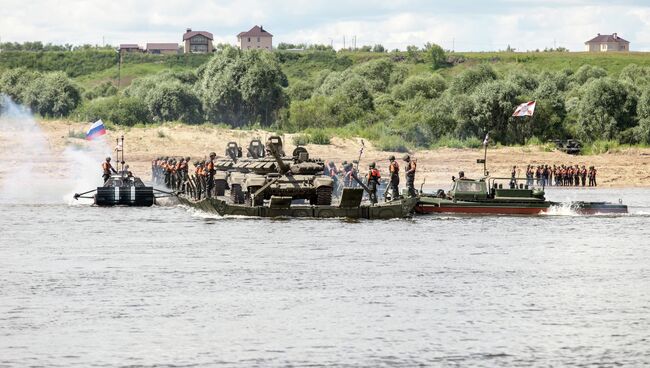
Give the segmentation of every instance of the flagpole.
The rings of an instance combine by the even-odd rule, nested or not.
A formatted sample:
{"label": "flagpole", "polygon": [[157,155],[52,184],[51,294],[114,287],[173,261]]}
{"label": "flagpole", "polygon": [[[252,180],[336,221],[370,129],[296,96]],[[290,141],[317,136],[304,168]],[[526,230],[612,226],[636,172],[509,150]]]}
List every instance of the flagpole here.
{"label": "flagpole", "polygon": [[124,160],[124,137],[122,134],[121,139],[121,143],[122,159],[121,164],[122,162],[122,168],[124,171],[124,165],[125,167]]}
{"label": "flagpole", "polygon": [[119,138],[116,138],[116,169],[119,173],[119,150],[117,148],[119,145]]}
{"label": "flagpole", "polygon": [[484,158],[482,159],[477,159],[477,163],[483,163],[484,171],[484,177],[487,177],[488,173],[487,170],[487,148],[489,141],[489,134],[486,128],[486,134],[483,142],[484,150]]}

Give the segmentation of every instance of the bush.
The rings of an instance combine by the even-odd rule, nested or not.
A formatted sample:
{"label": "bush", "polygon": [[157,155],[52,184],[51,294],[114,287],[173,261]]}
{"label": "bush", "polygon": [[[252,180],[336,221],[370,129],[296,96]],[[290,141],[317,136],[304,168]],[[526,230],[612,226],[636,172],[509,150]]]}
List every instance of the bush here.
{"label": "bush", "polygon": [[376,143],[376,148],[382,151],[399,152],[403,153],[408,152],[408,148],[406,144],[402,138],[397,136],[391,135],[385,135],[380,138]]}
{"label": "bush", "polygon": [[323,130],[312,130],[309,134],[309,141],[314,144],[319,145],[329,145],[332,137]]}
{"label": "bush", "polygon": [[84,93],[84,98],[89,99],[93,99],[99,97],[107,97],[116,95],[118,91],[116,87],[113,83],[109,81],[105,81],[95,87],[91,90]]}
{"label": "bush", "polygon": [[620,145],[617,141],[609,140],[597,140],[585,146],[584,146],[581,152],[586,155],[597,155],[606,153],[611,152],[616,152],[620,150]]}
{"label": "bush", "polygon": [[292,143],[296,146],[304,146],[310,143],[310,136],[306,134],[297,134],[292,137]]}
{"label": "bush", "polygon": [[468,148],[475,149],[479,148],[483,145],[481,140],[475,137],[464,139],[459,139],[455,137],[448,136],[444,136],[439,139],[431,145],[432,149],[443,147],[452,148],[459,148],[457,149]]}
{"label": "bush", "polygon": [[430,75],[415,75],[406,79],[403,84],[396,86],[393,90],[393,94],[395,98],[403,100],[407,99],[411,99],[417,96],[429,99],[434,99],[439,97],[446,88],[446,82],[439,74],[432,74]]}
{"label": "bush", "polygon": [[63,72],[51,72],[38,77],[31,81],[23,93],[22,103],[29,106],[33,111],[43,116],[65,116],[75,109],[81,100],[80,90]]}
{"label": "bush", "polygon": [[117,125],[132,126],[139,123],[151,123],[152,121],[144,102],[139,99],[131,97],[126,97],[112,96],[114,97],[99,98],[86,102],[79,110],[77,114],[77,119],[88,121],[94,121],[101,119],[105,122],[112,123]]}

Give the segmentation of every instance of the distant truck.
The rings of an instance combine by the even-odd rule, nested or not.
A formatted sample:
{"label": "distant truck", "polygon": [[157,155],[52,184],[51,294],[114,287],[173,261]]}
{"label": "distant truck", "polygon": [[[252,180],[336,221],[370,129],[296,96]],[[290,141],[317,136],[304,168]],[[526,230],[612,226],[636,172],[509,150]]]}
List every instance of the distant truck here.
{"label": "distant truck", "polygon": [[572,139],[562,140],[556,139],[550,141],[555,144],[557,149],[568,154],[577,155],[581,153],[582,145],[578,140]]}

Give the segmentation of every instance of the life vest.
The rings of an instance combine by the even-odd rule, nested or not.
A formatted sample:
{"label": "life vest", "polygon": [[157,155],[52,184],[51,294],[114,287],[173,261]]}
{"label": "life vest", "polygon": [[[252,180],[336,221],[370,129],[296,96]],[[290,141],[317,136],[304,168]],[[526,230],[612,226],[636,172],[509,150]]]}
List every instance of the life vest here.
{"label": "life vest", "polygon": [[371,169],[368,175],[368,180],[378,182],[381,177],[379,170],[375,169]]}
{"label": "life vest", "polygon": [[406,169],[406,176],[410,176],[410,177],[414,176],[416,171],[417,165],[415,161],[413,160],[412,160],[408,162]]}
{"label": "life vest", "polygon": [[211,160],[207,162],[205,169],[205,174],[208,175],[214,175],[215,171],[214,168],[214,164],[212,160]]}
{"label": "life vest", "polygon": [[399,164],[395,161],[394,161],[390,163],[389,169],[391,176],[397,176],[399,173]]}
{"label": "life vest", "polygon": [[104,174],[109,175],[110,175],[112,166],[111,165],[109,162],[106,162],[102,163],[102,168],[104,172]]}

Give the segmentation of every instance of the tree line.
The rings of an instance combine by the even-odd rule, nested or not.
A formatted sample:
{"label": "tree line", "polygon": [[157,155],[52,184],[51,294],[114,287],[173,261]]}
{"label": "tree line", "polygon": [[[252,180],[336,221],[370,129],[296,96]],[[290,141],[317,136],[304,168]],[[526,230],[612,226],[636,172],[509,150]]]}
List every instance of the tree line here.
{"label": "tree line", "polygon": [[[21,68],[6,69],[0,76],[0,91],[28,106],[42,116],[66,116],[89,121],[100,118],[115,124],[133,125],[139,123],[178,121],[193,124],[208,122],[239,128],[258,126],[282,131],[356,135],[373,140],[385,150],[401,150],[430,147],[442,141],[459,140],[477,146],[488,131],[493,141],[505,144],[522,144],[532,139],[543,142],[552,139],[577,138],[584,141],[613,140],[627,144],[650,143],[650,68],[629,64],[617,75],[609,75],[603,68],[585,65],[575,70],[546,71],[536,72],[513,66],[495,70],[489,62],[461,66],[451,74],[449,66],[454,62],[438,45],[430,44],[412,56],[428,67],[414,72],[408,50],[404,57],[382,57],[354,64],[329,63],[334,69],[321,69],[290,81],[283,69],[283,63],[303,57],[281,52],[246,51],[224,46],[196,69],[185,71],[168,71],[135,79],[129,87],[119,92],[110,81],[84,91],[63,72],[42,72]],[[537,109],[533,118],[514,118],[510,116],[518,104],[530,100],[537,100]],[[312,51],[316,53],[334,53],[334,51]]]}

